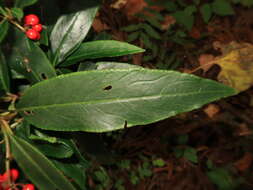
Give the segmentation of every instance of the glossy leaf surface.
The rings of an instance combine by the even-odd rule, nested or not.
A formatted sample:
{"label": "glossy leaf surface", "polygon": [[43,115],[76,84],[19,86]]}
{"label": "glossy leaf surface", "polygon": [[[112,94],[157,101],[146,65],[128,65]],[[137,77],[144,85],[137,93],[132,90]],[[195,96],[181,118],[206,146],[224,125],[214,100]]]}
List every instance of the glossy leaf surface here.
{"label": "glossy leaf surface", "polygon": [[144,50],[143,49],[133,45],[123,42],[116,41],[112,40],[98,40],[100,41],[87,42],[83,43],[72,55],[67,58],[63,65],[70,65],[82,60],[87,59],[93,59],[105,57],[113,57],[120,56],[137,53],[144,52]]}
{"label": "glossy leaf surface", "polygon": [[71,52],[77,48],[86,36],[90,28],[98,8],[97,6],[93,6],[93,7],[86,8],[85,10],[61,16],[57,21],[52,31],[50,38],[52,48],[52,52],[56,55],[56,60],[55,64],[56,64],[64,59]]}
{"label": "glossy leaf surface", "polygon": [[139,69],[137,68],[143,69],[140,66],[126,63],[114,62],[99,62],[95,63],[89,62],[86,62],[79,64],[78,71],[96,70],[113,69]]}
{"label": "glossy leaf surface", "polygon": [[143,69],[117,69],[113,70],[100,70],[79,72],[72,74],[63,75],[56,78],[39,83],[28,89],[16,107],[25,117],[30,122],[38,127],[50,130],[71,131],[104,132],[138,125],[142,125],[154,122],[184,112],[198,108],[207,103],[236,93],[234,89],[223,85],[214,81],[201,78],[192,75],[171,71],[167,71]]}
{"label": "glossy leaf surface", "polygon": [[15,159],[19,166],[24,172],[29,179],[41,190],[50,190],[48,189],[57,190],[62,190],[60,189],[69,190],[76,190],[73,186],[55,166],[40,152],[37,149],[27,142],[20,138],[10,135],[10,140],[12,153]]}

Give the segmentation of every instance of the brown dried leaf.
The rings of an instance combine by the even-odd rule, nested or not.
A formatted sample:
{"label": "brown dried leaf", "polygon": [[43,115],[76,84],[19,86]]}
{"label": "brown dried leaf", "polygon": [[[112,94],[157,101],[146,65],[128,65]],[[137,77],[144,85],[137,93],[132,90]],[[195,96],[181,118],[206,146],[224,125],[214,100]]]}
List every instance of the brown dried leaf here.
{"label": "brown dried leaf", "polygon": [[253,160],[253,156],[252,153],[248,152],[246,152],[242,158],[236,162],[235,161],[234,166],[241,172],[243,172],[249,168],[250,168],[251,165]]}
{"label": "brown dried leaf", "polygon": [[147,4],[144,0],[128,0],[124,8],[124,12],[125,12],[127,16],[131,16],[142,11],[145,6],[146,8]]}
{"label": "brown dried leaf", "polygon": [[97,32],[102,32],[102,31],[110,29],[108,25],[104,23],[97,17],[98,18],[95,18],[92,25],[93,29]]}
{"label": "brown dried leaf", "polygon": [[204,111],[207,115],[209,118],[213,118],[215,115],[219,113],[220,109],[218,105],[214,104],[209,104],[204,110]]}
{"label": "brown dried leaf", "polygon": [[176,21],[174,17],[170,15],[166,15],[164,18],[164,20],[161,24],[162,31],[163,30],[167,30],[171,27],[170,26],[176,23]]}

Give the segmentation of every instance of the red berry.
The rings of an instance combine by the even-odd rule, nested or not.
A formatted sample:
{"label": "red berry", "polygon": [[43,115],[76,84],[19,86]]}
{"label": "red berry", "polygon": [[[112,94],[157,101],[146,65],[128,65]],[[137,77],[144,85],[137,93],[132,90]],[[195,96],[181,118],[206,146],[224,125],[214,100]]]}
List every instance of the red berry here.
{"label": "red berry", "polygon": [[[11,179],[12,181],[16,181],[19,176],[19,171],[16,169],[11,169],[10,171]],[[2,177],[3,182],[7,181],[8,179],[8,177],[7,172],[5,172]]]}
{"label": "red berry", "polygon": [[25,25],[29,25],[33,26],[39,24],[40,21],[39,20],[38,16],[33,14],[28,14],[30,15],[25,16],[24,21]]}
{"label": "red berry", "polygon": [[36,40],[40,40],[41,36],[39,32]]}
{"label": "red berry", "polygon": [[33,184],[27,184],[23,186],[22,190],[35,190],[35,188]]}
{"label": "red berry", "polygon": [[[2,175],[0,175],[0,184],[4,182],[5,180],[4,176]],[[0,186],[1,187],[1,184]],[[2,188],[0,188],[0,189],[1,189]]]}
{"label": "red berry", "polygon": [[33,29],[29,29],[26,31],[26,35],[29,39],[34,40],[38,40],[40,38],[40,34],[35,30]]}
{"label": "red berry", "polygon": [[18,179],[19,175],[19,171],[16,169],[11,169],[10,171],[12,180],[15,181]]}
{"label": "red berry", "polygon": [[38,24],[33,26],[32,25],[32,29],[36,30],[37,32],[41,32],[43,28],[42,25],[43,24]]}

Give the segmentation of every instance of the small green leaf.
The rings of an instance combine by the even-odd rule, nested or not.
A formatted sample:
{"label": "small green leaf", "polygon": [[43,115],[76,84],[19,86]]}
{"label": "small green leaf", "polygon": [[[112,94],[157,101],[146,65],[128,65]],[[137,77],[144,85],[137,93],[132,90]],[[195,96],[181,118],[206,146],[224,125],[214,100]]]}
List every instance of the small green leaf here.
{"label": "small green leaf", "polygon": [[187,6],[184,10],[184,11],[186,14],[187,15],[193,15],[197,10],[196,6],[192,5],[193,6]]}
{"label": "small green leaf", "polygon": [[232,7],[230,2],[226,0],[216,0],[211,4],[213,12],[220,16],[234,15],[234,12],[233,7]]}
{"label": "small green leaf", "polygon": [[146,21],[152,26],[158,29],[159,30],[162,28],[161,25],[159,21],[160,20],[156,18],[154,14],[154,17],[147,17],[147,15],[143,14],[138,14],[138,17],[144,19]]}
{"label": "small green leaf", "polygon": [[17,105],[17,110],[31,123],[37,127],[49,130],[68,131],[105,132],[138,125],[142,125],[154,122],[184,112],[196,109],[207,103],[224,97],[233,95],[237,93],[235,90],[220,83],[210,80],[201,78],[191,75],[172,71],[141,69],[115,69],[111,70],[102,70],[86,71],[63,75],[58,77],[41,82],[28,89]]}
{"label": "small green leaf", "polygon": [[138,30],[142,29],[142,25],[140,24],[135,24],[131,25],[121,28],[122,31],[129,32],[134,32]]}
{"label": "small green leaf", "polygon": [[93,59],[105,57],[113,57],[126,55],[131,54],[139,53],[144,51],[143,49],[133,45],[123,42],[111,40],[98,40],[100,41],[87,42],[83,43],[73,54],[66,59],[62,65],[64,66],[74,64],[78,62],[79,61],[87,59]]}
{"label": "small green leaf", "polygon": [[194,22],[194,16],[190,14],[190,15],[186,13],[188,12],[183,11],[178,11],[173,14],[172,15],[176,20],[179,24],[183,25],[186,29],[190,31],[192,29]]}
{"label": "small green leaf", "polygon": [[30,6],[36,3],[38,1],[36,0],[15,0],[15,7],[18,7],[23,9],[24,8],[28,6]]}
{"label": "small green leaf", "polygon": [[212,9],[210,4],[206,3],[207,4],[203,4],[200,8],[200,11],[202,15],[203,19],[205,22],[206,23],[208,23],[212,15]]}
{"label": "small green leaf", "polygon": [[165,166],[165,163],[163,159],[157,159],[152,161],[153,166],[157,167],[161,167]]}
{"label": "small green leaf", "polygon": [[0,89],[2,89],[7,92],[11,91],[10,90],[10,82],[9,73],[8,64],[7,66],[5,58],[1,50],[0,51]]}
{"label": "small green leaf", "polygon": [[148,35],[144,33],[141,33],[140,36],[140,38],[143,43],[145,47],[145,48],[152,49],[153,44],[152,43]]}
{"label": "small green leaf", "polygon": [[189,147],[187,147],[184,151],[183,157],[194,163],[198,163],[198,160],[197,153],[196,149]]}
{"label": "small green leaf", "polygon": [[11,9],[11,11],[12,15],[20,21],[21,21],[22,17],[23,19],[24,14],[22,9],[20,8],[15,8],[15,7]]}
{"label": "small green leaf", "polygon": [[148,35],[153,38],[155,39],[159,39],[157,40],[161,39],[160,34],[159,33],[154,30],[156,29],[153,29],[150,25],[146,24],[142,24],[142,28],[144,29],[147,34]]}
{"label": "small green leaf", "polygon": [[86,7],[86,9],[85,10],[66,15],[61,16],[57,21],[51,33],[50,40],[53,54],[56,56],[54,66],[63,60],[75,50],[76,50],[78,46],[79,46],[86,36],[92,24],[94,18],[97,11],[98,7],[99,6],[95,5],[91,7]]}
{"label": "small green leaf", "polygon": [[0,22],[0,45],[1,43],[4,39],[8,31],[9,27],[9,22],[6,20],[4,20]]}
{"label": "small green leaf", "polygon": [[140,32],[138,31],[136,32],[134,32],[128,35],[127,38],[127,42],[129,42],[129,43],[134,41],[138,39],[140,35]]}
{"label": "small green leaf", "polygon": [[73,186],[57,168],[40,152],[33,146],[27,142],[23,140],[22,139],[12,135],[9,135],[11,147],[11,150],[15,160],[26,175],[40,190],[53,190],[57,189],[62,190],[62,189],[67,190],[76,190]]}

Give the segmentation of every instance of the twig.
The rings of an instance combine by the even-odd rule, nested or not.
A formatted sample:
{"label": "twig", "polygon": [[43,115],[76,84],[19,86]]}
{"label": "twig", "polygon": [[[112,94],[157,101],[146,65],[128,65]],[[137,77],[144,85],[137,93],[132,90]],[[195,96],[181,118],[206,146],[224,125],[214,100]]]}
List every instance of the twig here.
{"label": "twig", "polygon": [[7,176],[7,182],[8,186],[10,186],[11,188],[12,185],[10,171],[10,165],[11,155],[10,144],[9,139],[7,134],[9,133],[11,134],[12,132],[9,127],[8,123],[4,120],[0,120],[1,128],[3,132],[4,136],[5,147],[6,151],[5,158],[6,156],[5,163],[6,170]]}

